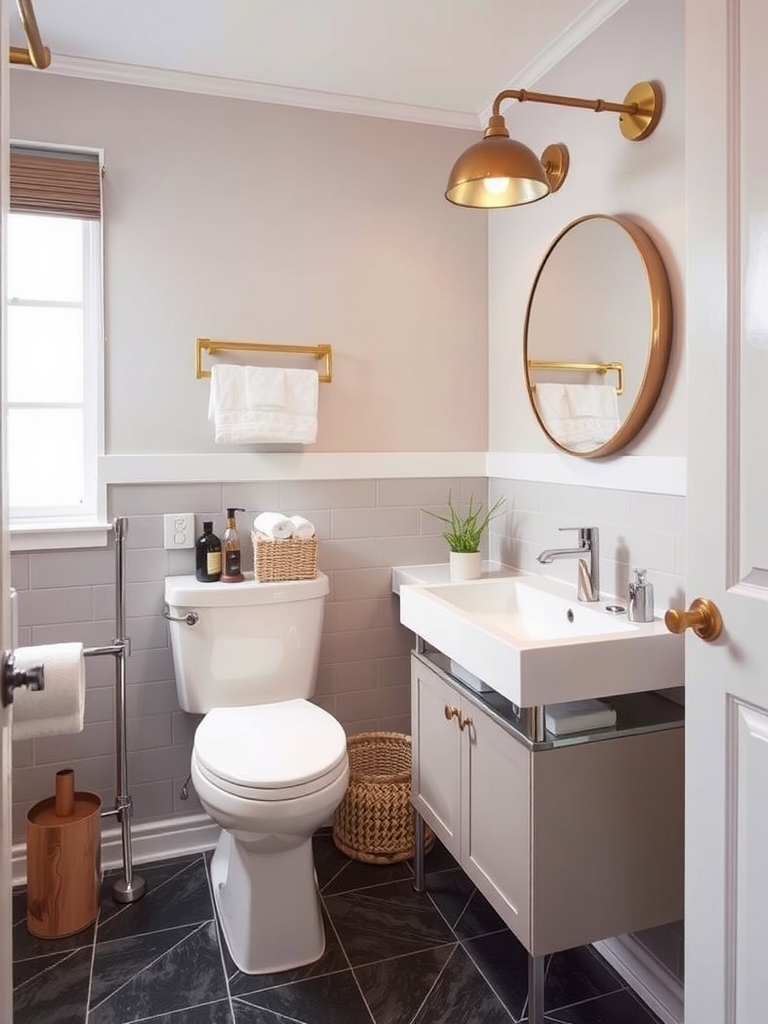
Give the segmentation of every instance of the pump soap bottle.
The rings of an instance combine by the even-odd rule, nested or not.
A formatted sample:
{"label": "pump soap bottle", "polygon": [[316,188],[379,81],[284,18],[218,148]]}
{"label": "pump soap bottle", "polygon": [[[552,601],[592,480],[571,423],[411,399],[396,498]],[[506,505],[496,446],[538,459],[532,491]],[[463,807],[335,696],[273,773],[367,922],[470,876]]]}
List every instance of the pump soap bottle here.
{"label": "pump soap bottle", "polygon": [[196,579],[201,582],[216,582],[220,580],[222,567],[222,549],[220,540],[212,531],[213,521],[205,521],[202,526],[204,531],[196,543]]}
{"label": "pump soap bottle", "polygon": [[629,585],[629,597],[628,620],[636,622],[651,622],[654,618],[654,603],[653,586],[646,578],[646,569],[634,569],[634,578]]}
{"label": "pump soap bottle", "polygon": [[231,583],[242,582],[245,578],[241,570],[241,547],[236,522],[235,513],[245,509],[235,508],[228,508],[226,529],[223,537],[224,563],[221,581]]}

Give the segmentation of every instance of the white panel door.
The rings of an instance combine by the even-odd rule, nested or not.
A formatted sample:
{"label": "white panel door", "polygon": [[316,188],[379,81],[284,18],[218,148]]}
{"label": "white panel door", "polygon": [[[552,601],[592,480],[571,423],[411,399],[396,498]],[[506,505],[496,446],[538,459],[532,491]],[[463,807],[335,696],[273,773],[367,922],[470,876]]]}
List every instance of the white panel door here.
{"label": "white panel door", "polygon": [[686,0],[686,186],[688,206],[686,325],[689,406],[688,599],[710,597],[721,610],[725,628],[719,640],[708,643],[689,632],[686,642],[686,1021],[690,1024],[759,1024],[768,1020],[768,642],[768,130],[768,60],[768,3],[764,0]]}
{"label": "white panel door", "polygon": [[[9,650],[11,646],[9,620],[9,596],[10,582],[4,465],[5,427],[5,236],[7,201],[8,159],[8,53],[7,12],[5,0],[0,0],[0,649]],[[0,703],[0,1020],[10,1023],[12,1019],[11,869],[11,759],[10,714]]]}

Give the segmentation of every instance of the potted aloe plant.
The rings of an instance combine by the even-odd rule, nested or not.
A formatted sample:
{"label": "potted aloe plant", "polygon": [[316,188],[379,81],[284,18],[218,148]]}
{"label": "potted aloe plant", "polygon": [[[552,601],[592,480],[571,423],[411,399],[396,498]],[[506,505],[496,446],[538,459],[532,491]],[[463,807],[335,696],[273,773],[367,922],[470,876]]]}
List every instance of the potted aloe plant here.
{"label": "potted aloe plant", "polygon": [[465,511],[461,512],[453,502],[451,490],[447,501],[448,515],[424,509],[427,514],[441,521],[446,527],[442,534],[450,549],[449,562],[451,579],[456,580],[476,579],[480,577],[482,568],[482,556],[480,547],[483,536],[492,519],[501,514],[501,507],[504,502],[504,496],[500,497],[489,510],[484,513],[482,504],[476,504],[471,494]]}

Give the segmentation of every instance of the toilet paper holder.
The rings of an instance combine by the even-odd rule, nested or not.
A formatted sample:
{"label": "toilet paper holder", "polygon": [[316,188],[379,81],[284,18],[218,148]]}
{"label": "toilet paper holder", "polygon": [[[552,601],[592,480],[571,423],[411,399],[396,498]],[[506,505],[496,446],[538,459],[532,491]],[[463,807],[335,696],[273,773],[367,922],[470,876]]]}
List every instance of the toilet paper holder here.
{"label": "toilet paper holder", "polygon": [[15,689],[25,687],[32,691],[39,691],[45,688],[44,674],[44,668],[43,664],[32,666],[23,670],[17,669],[15,665],[15,657],[12,651],[3,651],[2,656],[2,668],[0,674],[0,700],[4,708],[13,703]]}

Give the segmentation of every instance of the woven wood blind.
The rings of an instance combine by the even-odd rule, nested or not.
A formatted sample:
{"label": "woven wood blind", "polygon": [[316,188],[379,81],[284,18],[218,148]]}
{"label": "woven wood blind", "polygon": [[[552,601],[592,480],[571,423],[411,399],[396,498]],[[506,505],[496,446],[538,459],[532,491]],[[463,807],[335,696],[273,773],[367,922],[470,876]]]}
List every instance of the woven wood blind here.
{"label": "woven wood blind", "polygon": [[47,152],[12,147],[10,159],[10,210],[20,212],[29,212],[96,219],[101,216],[101,176],[98,156],[94,154]]}

